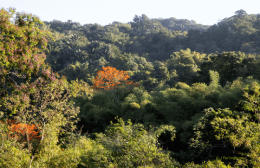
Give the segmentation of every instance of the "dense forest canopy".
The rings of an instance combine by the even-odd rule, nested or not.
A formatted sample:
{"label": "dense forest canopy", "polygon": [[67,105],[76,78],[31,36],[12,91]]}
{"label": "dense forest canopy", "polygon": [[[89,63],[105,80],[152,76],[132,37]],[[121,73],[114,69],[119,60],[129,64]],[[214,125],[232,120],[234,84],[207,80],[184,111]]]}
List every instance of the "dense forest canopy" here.
{"label": "dense forest canopy", "polygon": [[[2,8],[0,22],[1,34],[0,38],[5,40],[0,46],[0,59],[8,69],[1,70],[1,89],[5,89],[8,94],[2,94],[3,103],[1,110],[5,112],[2,117],[1,127],[8,136],[2,136],[2,145],[7,144],[5,148],[0,148],[0,155],[12,156],[16,151],[15,158],[24,158],[18,162],[28,167],[29,163],[38,168],[41,164],[45,167],[58,167],[66,165],[72,167],[175,167],[246,167],[260,167],[259,99],[260,93],[259,47],[260,41],[260,14],[248,14],[242,9],[235,12],[232,17],[226,18],[211,26],[198,24],[193,20],[171,18],[163,19],[151,19],[144,14],[140,16],[135,15],[132,21],[125,23],[117,22],[104,26],[97,24],[88,24],[82,25],[71,20],[64,22],[56,20],[42,24],[36,18],[32,19],[25,14],[17,14],[15,25],[8,22],[9,15]],[[47,57],[41,62],[44,66],[33,69],[38,62],[27,62],[29,69],[22,68],[19,75],[13,76],[14,72],[24,60],[25,55],[35,57],[36,51]],[[41,109],[42,97],[51,102],[35,115],[25,112],[26,101],[30,110]],[[9,157],[0,157],[0,166],[16,166]],[[27,39],[28,46],[18,40],[15,52],[10,49],[17,37]],[[28,132],[18,131],[25,123],[30,124],[30,136],[25,136]],[[38,42],[44,47],[37,51],[38,44],[34,40],[36,35],[32,29],[36,31],[43,42]],[[26,88],[33,90],[34,82],[39,92],[26,96],[29,92]],[[11,52],[21,56],[21,62],[15,63]],[[23,100],[21,104],[11,105],[11,102],[19,98]],[[24,81],[32,78],[31,85],[23,86]],[[28,76],[23,79],[19,79],[22,72]],[[11,142],[16,144],[12,150],[9,149]],[[50,35],[40,36],[41,32],[48,32]],[[58,91],[55,96],[51,96],[53,89]],[[66,124],[70,124],[70,129],[65,129]],[[24,122],[17,123],[17,117]],[[36,76],[39,71],[43,78]],[[11,82],[17,80],[16,86]],[[66,102],[64,106],[60,104]]]}

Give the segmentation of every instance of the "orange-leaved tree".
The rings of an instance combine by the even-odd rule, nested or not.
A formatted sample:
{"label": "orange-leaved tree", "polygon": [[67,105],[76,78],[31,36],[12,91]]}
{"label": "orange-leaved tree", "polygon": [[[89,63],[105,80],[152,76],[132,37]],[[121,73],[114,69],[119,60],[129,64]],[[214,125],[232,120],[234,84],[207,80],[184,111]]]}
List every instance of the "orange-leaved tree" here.
{"label": "orange-leaved tree", "polygon": [[110,90],[112,91],[112,94],[118,104],[119,99],[119,95],[117,96],[114,94],[121,84],[122,85],[128,85],[129,92],[131,90],[130,87],[136,87],[140,86],[136,83],[133,83],[133,81],[127,81],[129,77],[130,78],[127,72],[122,70],[120,71],[113,67],[107,66],[109,67],[103,67],[101,71],[100,69],[97,73],[97,75],[93,81],[93,89],[100,90],[100,89],[104,89],[105,91]]}
{"label": "orange-leaved tree", "polygon": [[32,139],[39,140],[41,139],[41,136],[39,134],[39,130],[36,128],[39,127],[33,124],[30,125],[17,122],[16,120],[10,119],[8,121],[7,119],[8,128],[10,132],[8,136],[10,138],[14,138],[19,141],[29,141],[29,143]]}

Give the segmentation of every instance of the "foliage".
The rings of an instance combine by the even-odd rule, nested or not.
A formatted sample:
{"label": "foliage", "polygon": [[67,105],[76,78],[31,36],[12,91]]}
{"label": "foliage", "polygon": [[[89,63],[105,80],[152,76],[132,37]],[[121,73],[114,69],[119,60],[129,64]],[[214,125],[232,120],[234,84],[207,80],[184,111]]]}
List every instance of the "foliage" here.
{"label": "foliage", "polygon": [[203,162],[203,163],[199,165],[200,164],[194,164],[194,162],[190,163],[187,163],[181,167],[185,168],[191,168],[189,167],[198,168],[202,168],[215,167],[226,168],[230,168],[232,167],[228,164],[227,166],[223,161],[219,160],[215,160],[211,161]]}
{"label": "foliage", "polygon": [[113,162],[116,163],[117,167],[136,167],[141,166],[164,167],[181,166],[177,162],[169,158],[169,154],[164,154],[160,152],[160,148],[159,151],[156,146],[156,137],[163,133],[163,130],[169,130],[166,128],[162,128],[154,133],[148,134],[144,129],[144,125],[138,124],[132,125],[131,121],[129,120],[126,125],[122,119],[117,119],[118,123],[113,124],[112,122],[105,132],[105,134],[98,134],[96,141],[102,144],[111,151],[111,154],[114,160]]}
{"label": "foliage", "polygon": [[[13,138],[17,140],[18,141],[23,140],[21,141],[25,141],[27,140],[26,135],[30,136],[28,138],[29,142],[33,139],[40,140],[41,138],[42,137],[38,135],[39,133],[38,129],[37,131],[37,126],[33,125],[35,124],[30,125],[19,123],[17,123],[17,121],[10,119],[11,120],[7,120],[7,122],[9,126],[8,128],[10,132],[11,132],[15,135],[8,135],[8,136]],[[27,132],[28,130],[28,134]]]}
{"label": "foliage", "polygon": [[[130,85],[134,87],[138,86],[138,84],[134,83],[132,82],[134,81],[128,82],[127,80],[129,77],[127,73],[127,72],[116,70],[116,68],[110,67],[103,67],[102,70],[104,71],[99,70],[96,77],[93,81],[93,89],[97,89],[100,90],[100,88],[104,89],[105,91],[110,90],[111,90],[113,97],[117,104],[119,104],[120,95],[120,91],[123,91],[125,94],[125,88],[123,88],[119,90],[119,85],[123,84]],[[128,91],[129,89],[129,85],[127,89]],[[117,91],[118,88],[119,94]]]}
{"label": "foliage", "polygon": [[[103,67],[102,70],[104,71],[98,71],[97,74],[96,78],[93,81],[94,85],[93,86],[94,89],[97,88],[99,89],[102,88],[105,90],[109,89],[111,90],[118,87],[116,86],[122,83],[120,81],[124,82],[130,77],[127,74],[127,72],[116,70],[115,68],[111,67]],[[131,84],[134,82],[128,82],[125,84]],[[104,86],[107,85],[109,86]]]}
{"label": "foliage", "polygon": [[249,56],[246,57],[244,53],[238,52],[224,52],[222,53],[216,54],[209,56],[209,60],[208,61],[201,64],[201,69],[199,73],[200,74],[202,78],[201,82],[209,83],[209,77],[208,72],[209,70],[216,71],[219,73],[220,79],[219,83],[223,86],[228,82],[234,81],[235,79],[239,77],[243,77],[244,78],[253,74],[256,74],[252,71],[255,71],[256,66],[257,65],[253,63],[255,59]]}
{"label": "foliage", "polygon": [[[224,160],[225,163],[230,162],[234,165],[254,167],[258,167],[260,162],[259,153],[259,141],[260,137],[259,130],[258,106],[257,102],[259,93],[259,85],[254,81],[245,91],[244,97],[245,95],[246,100],[241,101],[243,107],[246,111],[241,112],[231,111],[227,109],[219,109],[216,111],[211,108],[205,110],[205,115],[199,120],[198,124],[195,125],[194,130],[196,134],[196,138],[192,138],[190,145],[195,148],[200,148],[200,153],[195,157],[206,157],[202,159],[205,160],[215,157],[225,157],[230,159]],[[207,152],[205,156],[205,151],[209,151],[209,153]],[[245,92],[248,91],[249,93]]]}
{"label": "foliage", "polygon": [[94,78],[90,73],[89,70],[89,63],[85,63],[81,64],[80,62],[76,61],[75,64],[71,64],[67,66],[67,67],[60,71],[59,72],[60,75],[62,75],[66,76],[68,82],[71,82],[72,80],[81,79],[85,79],[83,80],[87,83],[92,83],[92,82]]}
{"label": "foliage", "polygon": [[[73,107],[73,102],[67,100],[72,96],[77,96],[81,94],[80,91],[86,92],[90,89],[88,89],[84,83],[73,82],[69,85],[64,78],[60,79],[58,74],[54,74],[50,72],[50,68],[45,68],[44,60],[45,56],[44,53],[39,53],[46,47],[47,43],[45,36],[47,35],[45,31],[41,31],[33,25],[41,22],[38,18],[25,14],[16,14],[15,24],[11,24],[10,19],[16,10],[9,8],[10,15],[6,10],[1,9],[0,13],[1,21],[1,37],[4,42],[1,47],[1,60],[2,65],[1,74],[1,120],[4,122],[14,115],[19,116],[19,120],[20,125],[11,125],[10,131],[18,132],[17,128],[24,126],[21,124],[29,125],[33,124],[37,129],[41,138],[39,142],[34,141],[30,142],[31,138],[29,134],[32,127],[26,127],[24,131],[20,130],[21,135],[26,131],[26,142],[20,142],[9,139],[7,135],[11,133],[5,126],[7,124],[1,124],[1,138],[1,153],[5,153],[6,156],[10,156],[13,152],[17,151],[17,156],[22,157],[21,161],[17,162],[18,165],[10,164],[16,167],[23,165],[27,165],[30,167],[34,165],[43,165],[45,162],[56,154],[55,150],[61,150],[57,145],[59,132],[65,131],[74,130],[74,124],[77,120],[77,115],[79,108]],[[1,159],[1,164],[5,165],[11,161],[13,157],[5,157]],[[15,81],[18,78],[24,78],[26,81],[19,86]],[[8,96],[8,91],[5,86],[10,87],[12,94]],[[32,75],[38,79],[29,83]],[[11,149],[9,144],[13,142],[13,146]],[[17,78],[14,78],[10,75],[15,75]]]}
{"label": "foliage", "polygon": [[[0,38],[4,41],[0,45],[0,89],[0,133],[0,167],[175,167],[210,167],[259,167],[259,94],[259,51],[259,15],[249,15],[243,10],[236,11],[234,16],[221,20],[218,24],[211,26],[200,25],[193,21],[172,18],[166,19],[150,19],[145,14],[134,17],[133,21],[126,24],[117,22],[104,26],[93,24],[81,25],[70,20],[63,22],[56,20],[43,24],[37,17],[18,12],[12,24],[10,19],[16,10],[10,8],[9,12],[1,8],[0,15]],[[54,70],[65,76],[60,77]],[[85,137],[86,132],[90,138]],[[127,81],[131,76],[131,82]]]}

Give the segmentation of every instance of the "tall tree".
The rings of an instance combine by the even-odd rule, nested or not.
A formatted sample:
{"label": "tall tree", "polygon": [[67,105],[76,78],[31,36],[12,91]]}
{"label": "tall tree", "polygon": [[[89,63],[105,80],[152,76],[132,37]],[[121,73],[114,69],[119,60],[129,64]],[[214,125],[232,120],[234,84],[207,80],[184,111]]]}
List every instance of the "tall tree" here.
{"label": "tall tree", "polygon": [[112,93],[114,97],[118,104],[119,98],[120,97],[116,97],[115,93],[119,86],[123,84],[127,84],[128,86],[132,85],[133,86],[138,86],[138,84],[133,83],[133,81],[130,82],[126,80],[131,77],[128,76],[128,73],[122,70],[120,71],[115,68],[111,67],[107,66],[109,67],[103,67],[101,72],[101,70],[100,69],[97,73],[97,74],[96,78],[93,80],[94,86],[93,84],[93,89],[99,89],[97,90],[104,89],[105,91],[108,90],[112,90]]}
{"label": "tall tree", "polygon": [[[5,153],[6,157],[1,158],[1,163],[11,159],[13,150],[9,150],[11,148],[24,153],[24,158],[31,158],[22,162],[29,167],[32,166],[36,154],[40,157],[49,159],[50,149],[58,149],[57,142],[59,132],[62,131],[61,127],[66,127],[74,129],[73,123],[78,120],[76,115],[79,111],[79,108],[75,108],[72,102],[67,103],[70,97],[79,95],[79,90],[88,92],[87,86],[83,83],[73,82],[69,84],[64,77],[60,79],[57,73],[52,73],[50,67],[44,63],[46,56],[43,52],[47,45],[46,38],[50,33],[40,30],[34,25],[39,24],[43,24],[38,18],[31,15],[16,13],[15,23],[11,23],[10,19],[16,11],[10,7],[9,12],[4,9],[0,9],[0,37],[1,41],[0,46],[0,102],[1,105],[0,118],[3,122],[14,115],[19,116],[20,123],[27,124],[34,124],[41,135],[41,139],[37,146],[29,142],[28,127],[26,127],[27,137],[27,142],[26,146],[22,146],[15,142],[11,144],[7,136],[9,131],[4,124],[0,125],[1,146],[6,146],[0,149],[0,153]],[[17,79],[22,78],[24,83],[18,84]],[[13,94],[8,94],[10,89]],[[31,81],[32,77],[37,78]],[[25,148],[27,145],[28,149]]]}

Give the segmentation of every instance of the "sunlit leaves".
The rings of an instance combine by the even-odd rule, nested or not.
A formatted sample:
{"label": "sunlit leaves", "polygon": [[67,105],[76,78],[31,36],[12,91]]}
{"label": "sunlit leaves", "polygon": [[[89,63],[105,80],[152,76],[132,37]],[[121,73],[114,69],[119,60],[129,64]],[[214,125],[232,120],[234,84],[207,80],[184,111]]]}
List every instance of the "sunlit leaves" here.
{"label": "sunlit leaves", "polygon": [[[3,160],[6,164],[13,157],[19,157],[12,153],[22,153],[24,156],[19,156],[24,163],[30,167],[35,164],[45,164],[47,160],[54,156],[60,148],[57,144],[59,132],[65,132],[69,130],[75,130],[74,123],[78,121],[76,116],[79,112],[79,108],[74,106],[75,102],[69,101],[69,97],[75,97],[83,93],[88,94],[89,86],[83,82],[73,81],[70,83],[67,82],[65,77],[60,77],[57,73],[53,73],[48,65],[44,63],[46,56],[42,51],[46,48],[47,42],[46,36],[48,36],[49,32],[42,31],[32,25],[42,23],[38,18],[25,14],[17,14],[15,19],[16,23],[11,23],[9,19],[14,14],[14,10],[10,9],[11,15],[2,8],[0,11],[0,36],[1,40],[0,47],[0,87],[1,121],[7,120],[14,115],[19,116],[19,123],[13,123],[8,126],[9,131],[6,130],[6,125],[0,123],[1,129],[1,138],[1,142],[0,155],[10,156],[4,158],[0,157],[0,167],[3,167]],[[33,139],[40,140],[40,146],[30,142]],[[13,140],[13,138],[18,138],[18,140],[27,142],[25,147],[25,143],[20,144]],[[39,159],[34,160],[36,152]],[[18,83],[21,77],[23,82]],[[12,94],[8,93],[10,87]],[[13,167],[20,167],[15,164]],[[11,138],[2,138],[10,136]],[[34,78],[33,82],[30,78]],[[18,158],[14,158],[15,162]]]}
{"label": "sunlit leaves", "polygon": [[136,86],[138,86],[138,84],[134,84],[132,81],[130,82],[127,81],[128,78],[130,78],[127,73],[128,72],[116,70],[116,68],[111,67],[107,66],[109,67],[103,67],[101,72],[101,70],[100,69],[97,73],[97,74],[96,78],[93,80],[94,86],[93,84],[93,89],[98,89],[98,90],[103,88],[105,90],[110,90],[118,88],[119,86],[120,85],[124,83],[128,85],[133,84]]}
{"label": "sunlit leaves", "polygon": [[[212,158],[221,156],[230,157],[232,156],[236,160],[231,164],[238,164],[238,159],[243,158],[249,162],[252,167],[252,165],[256,166],[260,164],[256,163],[257,159],[254,155],[259,155],[260,151],[258,145],[260,137],[260,132],[259,134],[260,126],[255,123],[250,121],[250,115],[242,113],[237,112],[233,112],[228,109],[219,109],[216,111],[211,108],[204,110],[205,114],[194,127],[195,135],[196,139],[192,138],[191,141],[190,140],[192,149],[194,147],[200,149],[201,151],[199,154],[202,159]],[[226,151],[224,153],[220,151]]]}
{"label": "sunlit leaves", "polygon": [[37,128],[34,124],[30,125],[21,123],[18,123],[17,121],[10,119],[11,120],[7,120],[8,126],[10,133],[9,132],[9,137],[13,138],[19,141],[21,140],[26,142],[27,140],[27,134],[28,136],[29,143],[32,139],[40,140],[41,136],[39,134],[39,130],[37,130]]}

